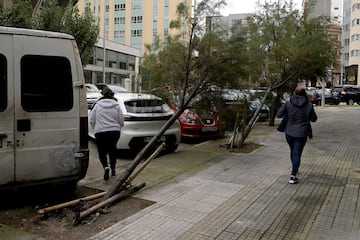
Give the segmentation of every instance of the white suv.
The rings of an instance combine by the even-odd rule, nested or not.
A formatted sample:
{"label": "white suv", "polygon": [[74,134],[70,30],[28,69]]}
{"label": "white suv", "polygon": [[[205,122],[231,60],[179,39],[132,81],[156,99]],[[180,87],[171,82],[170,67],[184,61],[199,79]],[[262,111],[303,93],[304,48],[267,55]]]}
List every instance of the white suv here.
{"label": "white suv", "polygon": [[[156,96],[148,94],[130,93],[117,93],[113,96],[117,99],[124,116],[125,124],[121,131],[121,135],[117,145],[117,149],[129,149],[138,152],[150,141],[153,136],[157,135],[164,124],[171,118],[174,113],[166,103],[160,98]],[[165,133],[161,138],[161,141],[166,143],[166,152],[174,152],[177,148],[180,141],[180,126],[177,120]],[[89,123],[89,137],[94,139],[94,133]]]}

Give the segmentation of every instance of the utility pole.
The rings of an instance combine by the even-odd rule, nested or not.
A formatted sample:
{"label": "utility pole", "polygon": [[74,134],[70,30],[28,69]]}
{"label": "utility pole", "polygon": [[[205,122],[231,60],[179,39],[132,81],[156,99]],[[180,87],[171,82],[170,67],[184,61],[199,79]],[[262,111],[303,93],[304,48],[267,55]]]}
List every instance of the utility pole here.
{"label": "utility pole", "polygon": [[[106,15],[106,9],[105,4],[106,4],[105,0],[103,0],[104,4],[103,5],[103,37],[103,83],[107,82],[106,81],[106,73],[105,69],[106,65],[106,45],[105,47],[106,41],[106,20],[105,13]],[[101,16],[101,6],[100,9],[99,15]]]}

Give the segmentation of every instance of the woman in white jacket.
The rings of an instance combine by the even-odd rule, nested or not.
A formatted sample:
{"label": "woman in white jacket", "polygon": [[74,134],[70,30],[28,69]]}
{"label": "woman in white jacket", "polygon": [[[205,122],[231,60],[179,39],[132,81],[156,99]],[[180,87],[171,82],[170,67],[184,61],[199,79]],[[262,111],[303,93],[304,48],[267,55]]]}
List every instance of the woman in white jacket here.
{"label": "woman in white jacket", "polygon": [[[94,106],[90,113],[90,124],[94,131],[95,135],[95,139],[97,146],[99,158],[102,165],[104,169],[104,180],[108,181],[110,174],[110,170],[111,168],[111,175],[115,177],[116,158],[116,154],[117,150],[116,145],[121,133],[121,129],[124,125],[124,121],[122,112],[116,98],[114,98],[114,94],[109,88],[105,87],[102,91],[103,97],[98,100]],[[108,164],[107,155],[109,155],[110,167]]]}

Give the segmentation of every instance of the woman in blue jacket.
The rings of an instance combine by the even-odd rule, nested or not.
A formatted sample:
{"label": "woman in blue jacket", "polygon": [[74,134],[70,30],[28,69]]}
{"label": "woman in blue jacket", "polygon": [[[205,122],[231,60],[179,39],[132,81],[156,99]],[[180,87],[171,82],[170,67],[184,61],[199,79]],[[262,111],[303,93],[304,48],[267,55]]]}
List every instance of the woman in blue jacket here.
{"label": "woman in blue jacket", "polygon": [[287,118],[287,123],[284,132],[285,132],[286,140],[290,148],[290,156],[292,164],[292,169],[290,178],[289,183],[294,184],[298,183],[297,175],[300,165],[302,152],[305,145],[308,137],[312,139],[312,130],[310,122],[314,122],[317,120],[317,116],[304,88],[299,86],[295,88],[294,95],[278,110],[277,116],[282,118],[283,117]]}

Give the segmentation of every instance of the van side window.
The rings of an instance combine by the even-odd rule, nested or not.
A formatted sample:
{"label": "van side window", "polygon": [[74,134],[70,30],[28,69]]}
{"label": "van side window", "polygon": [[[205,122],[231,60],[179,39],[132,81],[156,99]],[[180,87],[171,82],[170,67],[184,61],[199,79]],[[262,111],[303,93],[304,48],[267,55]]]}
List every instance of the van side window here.
{"label": "van side window", "polygon": [[69,60],[64,57],[54,56],[26,55],[21,58],[21,105],[25,111],[31,112],[69,111],[73,106],[73,94],[72,81],[71,66]]}
{"label": "van side window", "polygon": [[4,111],[6,109],[7,105],[7,63],[6,59],[4,55],[0,54],[0,111]]}

